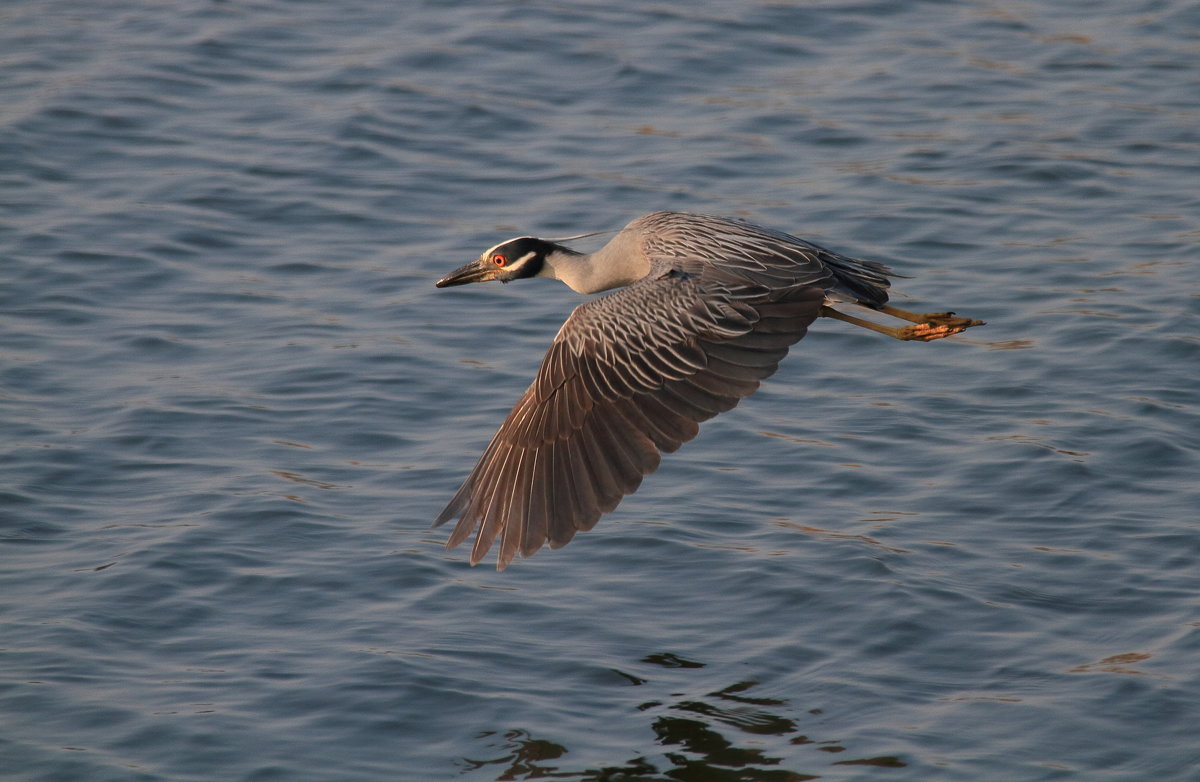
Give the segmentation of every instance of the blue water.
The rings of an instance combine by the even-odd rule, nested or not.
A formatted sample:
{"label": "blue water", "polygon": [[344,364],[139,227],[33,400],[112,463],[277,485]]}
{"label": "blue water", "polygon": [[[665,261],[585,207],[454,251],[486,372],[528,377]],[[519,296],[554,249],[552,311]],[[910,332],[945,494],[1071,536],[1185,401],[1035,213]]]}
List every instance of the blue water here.
{"label": "blue water", "polygon": [[[6,780],[1051,780],[1192,780],[1200,778],[1200,35],[1200,6],[1183,0],[1074,2],[737,3],[54,2],[0,8],[0,776]],[[594,530],[498,573],[428,528],[525,385],[577,296],[551,281],[434,290],[435,279],[507,236],[610,230],[645,212],[667,208],[743,216],[897,268],[901,307],[955,310],[989,324],[935,344],[901,343],[823,319],[756,396],[712,422]]]}

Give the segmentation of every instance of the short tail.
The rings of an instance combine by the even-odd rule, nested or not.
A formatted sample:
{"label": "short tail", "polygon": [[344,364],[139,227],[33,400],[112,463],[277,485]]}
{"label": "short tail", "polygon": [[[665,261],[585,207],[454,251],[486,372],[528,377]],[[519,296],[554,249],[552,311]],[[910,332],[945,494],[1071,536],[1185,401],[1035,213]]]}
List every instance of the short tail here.
{"label": "short tail", "polygon": [[831,292],[833,298],[840,298],[872,308],[878,308],[886,304],[889,299],[890,279],[903,277],[882,263],[856,259],[819,248],[821,252],[820,260],[833,272],[836,282]]}

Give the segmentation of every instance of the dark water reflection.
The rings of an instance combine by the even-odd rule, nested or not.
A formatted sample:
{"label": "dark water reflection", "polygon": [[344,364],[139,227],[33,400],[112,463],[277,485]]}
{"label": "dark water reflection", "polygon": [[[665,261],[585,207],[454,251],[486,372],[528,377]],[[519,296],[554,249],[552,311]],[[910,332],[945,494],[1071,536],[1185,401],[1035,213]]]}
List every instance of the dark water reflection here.
{"label": "dark water reflection", "polygon": [[[804,773],[786,768],[794,763],[794,750],[776,755],[769,747],[777,743],[791,748],[801,747],[840,758],[850,749],[837,740],[814,738],[804,734],[795,719],[783,715],[795,710],[786,700],[752,695],[757,682],[743,681],[699,697],[640,703],[636,709],[644,714],[659,752],[655,757],[634,756],[622,764],[589,769],[571,769],[568,746],[540,738],[520,728],[501,733],[489,732],[477,737],[477,743],[495,755],[486,759],[462,759],[463,767],[470,771],[487,769],[496,773],[496,780],[568,779],[592,782],[667,782],[671,780],[729,782],[799,782],[821,778],[822,773]],[[813,770],[832,766],[864,766],[899,769],[907,765],[898,757],[878,757],[812,761]],[[643,663],[675,668],[701,668],[705,665],[667,653],[646,656]],[[649,683],[631,673],[616,672],[637,686]],[[806,716],[818,722],[822,710],[811,709]]]}

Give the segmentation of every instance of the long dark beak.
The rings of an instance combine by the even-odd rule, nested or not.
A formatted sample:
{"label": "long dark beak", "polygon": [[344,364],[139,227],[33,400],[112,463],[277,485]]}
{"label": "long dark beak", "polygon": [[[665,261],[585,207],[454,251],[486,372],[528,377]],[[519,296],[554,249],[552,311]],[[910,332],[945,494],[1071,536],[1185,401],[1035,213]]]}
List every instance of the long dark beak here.
{"label": "long dark beak", "polygon": [[436,282],[436,287],[442,288],[495,279],[495,271],[482,260],[477,260],[460,267]]}

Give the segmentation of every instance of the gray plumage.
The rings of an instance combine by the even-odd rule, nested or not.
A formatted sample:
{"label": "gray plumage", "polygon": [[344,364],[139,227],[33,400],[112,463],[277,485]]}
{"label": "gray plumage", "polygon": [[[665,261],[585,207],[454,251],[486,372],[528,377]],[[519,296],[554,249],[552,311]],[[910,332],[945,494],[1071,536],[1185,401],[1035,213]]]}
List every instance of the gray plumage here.
{"label": "gray plumage", "polygon": [[502,243],[438,282],[439,287],[492,279],[509,280],[535,276],[555,278],[584,293],[628,286],[578,306],[559,330],[538,372],[435,525],[459,518],[446,546],[455,547],[479,529],[469,560],[475,565],[499,538],[498,569],[503,569],[518,552],[527,558],[548,542],[553,549],[566,545],[579,530],[588,530],[658,467],[660,457],[696,436],[701,422],[733,407],[776,370],[780,361],[831,301],[850,301],[875,309],[886,308],[890,270],[882,264],[848,258],[788,234],[724,217],[657,211],[632,221],[602,249],[588,256],[551,241],[525,236]]}

